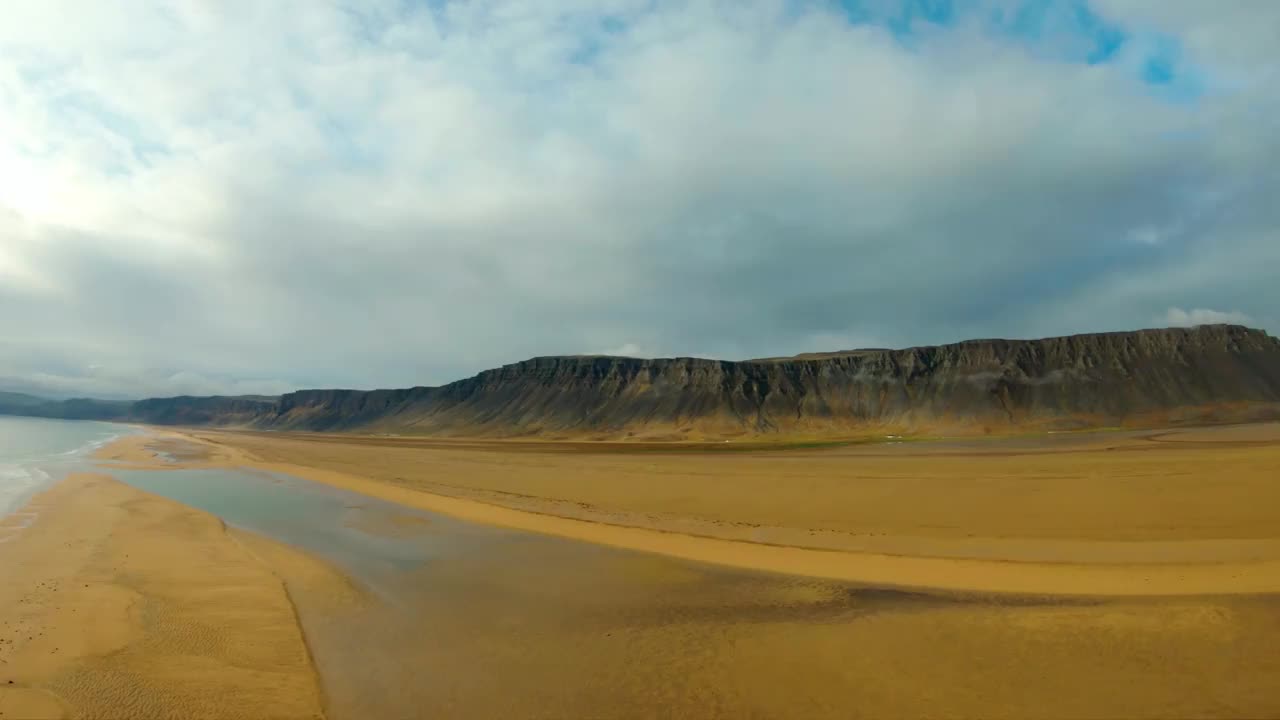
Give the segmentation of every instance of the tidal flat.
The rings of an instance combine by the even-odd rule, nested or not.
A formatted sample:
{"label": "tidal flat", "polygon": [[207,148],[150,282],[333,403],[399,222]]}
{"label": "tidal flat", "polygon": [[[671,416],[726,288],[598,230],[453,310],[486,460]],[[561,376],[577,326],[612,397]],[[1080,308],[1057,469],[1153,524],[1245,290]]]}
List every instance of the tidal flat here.
{"label": "tidal flat", "polygon": [[[205,550],[183,554],[174,543],[190,527],[209,527],[209,540],[259,572],[259,592],[287,614],[253,619],[276,629],[255,659],[293,680],[278,716],[631,717],[1264,717],[1280,715],[1280,596],[1266,590],[1276,539],[1266,532],[1268,479],[1243,471],[1274,467],[1275,428],[1266,426],[1061,439],[947,442],[740,454],[584,452],[407,441],[401,446],[352,438],[304,439],[240,433],[152,433],[124,438],[99,452],[100,476],[89,476],[118,523],[106,529],[83,518],[93,507],[65,481],[46,494],[37,522],[0,551],[6,572],[25,573],[22,587],[124,585],[123,632],[0,687],[0,713],[34,702],[52,716],[109,717],[99,698],[123,697],[141,708],[268,676],[222,672],[213,661],[194,674],[174,673],[142,681],[110,665],[120,657],[163,659],[167,646],[216,659],[225,646],[189,644],[151,610],[195,587],[209,614],[197,626],[255,628],[233,614],[247,587],[210,576],[197,585],[165,563],[198,573]],[[768,547],[853,556],[912,546],[943,571],[934,587],[927,582],[874,583],[697,561],[672,554],[562,536],[553,522],[540,531],[460,519],[441,498],[549,520],[571,520],[688,542],[699,539],[741,544],[739,559]],[[84,605],[40,595],[0,599],[13,617],[21,605],[26,628],[60,628],[61,638],[89,631]],[[1087,500],[1108,517],[1126,510],[1162,467],[1170,493],[1149,500],[1178,515],[1183,531],[1157,524],[1141,513],[1115,528],[1079,510]],[[1158,568],[1206,581],[1229,569],[1217,592],[1138,593],[1142,578],[1107,586],[1078,568],[1124,578]],[[970,562],[1056,573],[1071,592],[996,592]],[[954,515],[962,525],[928,528],[945,497],[920,497],[921,489],[946,494],[957,510],[1000,495],[1005,505]],[[6,669],[52,651],[33,639],[0,645]],[[1201,472],[1211,451],[1219,482],[1199,482],[1201,501],[1191,503],[1189,474]],[[74,568],[30,559],[81,547]],[[138,682],[126,695],[95,692],[95,683]],[[917,478],[900,496],[883,491],[888,477]],[[158,522],[140,507],[206,519]],[[855,519],[875,511],[874,531],[859,536]],[[136,547],[153,547],[149,564],[135,565]],[[843,514],[852,495],[873,506]],[[1063,502],[1073,476],[1080,503]],[[668,513],[645,515],[651,502],[665,502]],[[815,531],[809,545],[779,543]],[[1008,494],[1016,473],[1029,485]],[[849,513],[845,526],[820,520]],[[705,499],[737,487],[717,505]]]}

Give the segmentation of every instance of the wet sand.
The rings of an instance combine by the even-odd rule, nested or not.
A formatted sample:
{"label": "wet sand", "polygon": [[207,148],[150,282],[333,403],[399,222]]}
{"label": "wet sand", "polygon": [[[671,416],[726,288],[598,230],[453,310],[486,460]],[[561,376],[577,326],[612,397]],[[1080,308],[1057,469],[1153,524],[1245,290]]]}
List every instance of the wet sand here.
{"label": "wet sand", "polygon": [[101,474],[74,474],[33,499],[22,516],[6,518],[0,524],[30,521],[30,526],[12,534],[0,548],[0,704],[0,718],[141,718],[145,717],[314,718],[323,716],[320,690],[301,631],[281,580],[214,517],[129,487]]}
{"label": "wet sand", "polygon": [[[1278,638],[1276,603],[1217,599],[1124,602],[903,593],[799,579],[733,574],[636,558],[572,564],[545,570],[558,556],[534,545],[518,556],[523,561],[436,568],[431,581],[450,576],[452,593],[427,597],[417,608],[452,619],[445,628],[435,628],[419,657],[453,686],[456,712],[483,707],[487,717],[518,717],[522,703],[545,709],[540,716],[836,718],[855,717],[1136,717],[1275,716],[1280,707],[1275,684],[1280,674],[1271,644]],[[525,602],[516,613],[502,600],[516,596]],[[511,695],[492,694],[492,688],[509,688]],[[471,573],[487,570],[478,583]]]}
{"label": "wet sand", "polygon": [[151,464],[159,447],[179,466],[252,467],[286,473],[463,519],[740,568],[799,574],[889,587],[1065,595],[1160,596],[1280,592],[1280,424],[1158,432],[1045,436],[994,441],[889,444],[780,452],[631,452],[620,446],[557,453],[555,443],[463,443],[375,438],[200,432],[168,435],[167,447],[142,437],[126,440],[102,454],[117,461]]}
{"label": "wet sand", "polygon": [[656,556],[615,551],[538,536],[517,535],[482,551],[440,559],[402,577],[393,601],[335,609],[326,594],[294,593],[330,696],[332,718],[397,717],[403,707],[421,708],[424,715],[467,718],[1112,718],[1275,717],[1280,708],[1280,660],[1272,649],[1280,637],[1280,602],[1267,598],[1090,599],[903,593],[793,577],[733,572]]}
{"label": "wet sand", "polygon": [[[852,717],[1057,718],[1278,717],[1280,703],[1280,596],[1243,592],[1249,581],[1225,580],[1215,593],[1126,596],[1088,593],[1098,578],[1073,579],[1070,594],[935,590],[914,592],[809,577],[732,569],[651,552],[632,552],[535,533],[503,531],[422,514],[408,495],[457,500],[492,509],[496,506],[322,467],[299,446],[274,448],[300,462],[264,461],[266,442],[252,436],[253,453],[219,433],[216,444],[169,433],[121,442],[103,452],[108,469],[256,466],[340,484],[358,478],[355,488],[407,501],[381,510],[352,501],[342,528],[384,541],[425,547],[421,561],[383,570],[356,568],[346,577],[326,561],[251,535],[227,534],[286,584],[324,686],[325,710],[330,718],[429,716],[481,718],[536,717],[848,718]],[[510,457],[536,458],[571,475],[583,455],[502,450],[431,450],[410,464],[396,452],[371,466],[377,472],[475,464],[466,481],[519,483],[526,467]],[[775,492],[774,519],[795,523],[813,496],[793,490]],[[655,463],[668,475],[696,457],[677,452],[671,459],[614,453],[596,462]],[[859,463],[857,452],[896,452],[883,447],[794,456],[797,463]],[[992,454],[992,447],[932,447],[911,454]],[[127,577],[188,582],[149,565]],[[757,458],[716,457],[725,473],[737,472]],[[639,526],[625,529],[687,543],[691,537]],[[339,459],[358,441],[317,443]],[[1241,504],[1205,502],[1209,512],[1246,513]],[[1169,569],[1196,565],[1167,550],[1160,562]],[[1075,437],[1066,452],[1144,452],[1099,450]],[[196,596],[217,595],[216,580],[192,588]],[[496,508],[537,519],[550,517],[521,508]],[[1056,569],[1041,559],[1002,563]],[[641,491],[615,491],[620,507]],[[965,566],[955,557],[933,557],[953,569]],[[108,556],[96,553],[88,565],[109,567]],[[1105,563],[1111,571],[1133,572],[1133,564]],[[1177,542],[1169,532],[1139,542]],[[951,573],[957,583],[976,584],[966,572]],[[1195,540],[1219,540],[1203,526]],[[1040,447],[995,452],[1053,453]],[[454,452],[481,453],[464,460],[446,455]],[[743,543],[753,563],[758,544]],[[1150,440],[1118,439],[1137,448]],[[31,557],[37,542],[18,553]],[[961,540],[944,532],[933,539]]]}
{"label": "wet sand", "polygon": [[[364,588],[334,590],[325,573],[284,571],[324,682],[331,718],[400,716],[407,707],[442,716],[477,718],[805,717],[1102,718],[1274,717],[1280,709],[1280,598],[1270,595],[1119,597],[904,591],[788,575],[740,571],[653,554],[623,551],[548,535],[504,531],[423,516],[409,506],[370,507],[344,525],[350,530],[432,546],[442,539],[451,546],[386,574],[355,567]],[[152,444],[174,460],[158,467],[194,466],[202,453],[177,437]],[[136,466],[148,456],[145,443],[112,451]]]}

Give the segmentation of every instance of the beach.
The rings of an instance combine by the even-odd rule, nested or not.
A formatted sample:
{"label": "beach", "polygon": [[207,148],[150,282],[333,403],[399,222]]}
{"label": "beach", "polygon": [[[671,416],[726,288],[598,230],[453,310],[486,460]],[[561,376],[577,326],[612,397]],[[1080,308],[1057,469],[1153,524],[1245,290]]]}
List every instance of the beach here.
{"label": "beach", "polygon": [[[468,443],[326,435],[198,432],[170,436],[176,460],[212,467],[258,467],[469,520],[734,567],[899,587],[966,591],[1092,595],[1185,595],[1280,592],[1280,486],[1274,480],[1280,463],[1280,423],[1191,430],[1047,436],[1003,440],[861,445],[831,448],[733,452],[673,448],[637,449],[622,444]],[[101,457],[144,464],[155,461],[147,439],[124,439]]]}
{"label": "beach", "polygon": [[1280,156],[1280,0],[770,0],[756,1],[302,0],[0,0],[0,720],[1280,720]]}
{"label": "beach", "polygon": [[140,717],[313,718],[323,716],[320,689],[287,593],[278,577],[214,517],[134,489],[100,474],[73,474],[31,501],[37,520],[5,544],[0,559],[0,699],[0,718],[107,718]]}
{"label": "beach", "polygon": [[[0,669],[24,667],[12,686],[0,684],[0,712],[82,717],[204,715],[350,718],[431,715],[458,717],[954,717],[959,718],[1270,717],[1280,714],[1280,602],[1276,592],[1268,467],[1276,467],[1274,425],[1205,430],[730,452],[699,447],[658,449],[525,443],[443,443],[410,439],[148,429],[97,451],[99,471],[199,506],[215,488],[255,494],[251,502],[209,507],[262,533],[233,528],[211,515],[96,474],[73,475],[35,499],[35,522],[0,548],[7,583],[0,611],[21,621],[31,641],[0,645]],[[1169,492],[1150,496],[1171,521],[1158,524],[1153,511],[1114,523],[1159,481]],[[252,513],[292,498],[295,511],[281,521]],[[943,527],[934,518],[949,501],[956,510]],[[896,497],[876,484],[907,484]]]}

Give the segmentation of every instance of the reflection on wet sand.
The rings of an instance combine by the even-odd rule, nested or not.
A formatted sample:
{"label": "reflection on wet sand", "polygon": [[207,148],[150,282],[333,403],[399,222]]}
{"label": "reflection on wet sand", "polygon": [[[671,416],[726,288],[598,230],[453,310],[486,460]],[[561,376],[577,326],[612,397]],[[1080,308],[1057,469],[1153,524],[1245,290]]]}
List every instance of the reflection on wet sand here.
{"label": "reflection on wet sand", "polygon": [[1280,599],[1264,596],[1105,599],[910,592],[762,573],[733,571],[646,554],[479,526],[280,476],[225,471],[120,474],[153,490],[163,483],[183,502],[212,502],[198,487],[215,483],[227,491],[212,507],[230,521],[308,550],[311,556],[248,534],[242,539],[285,580],[324,685],[328,714],[335,718],[416,716],[506,717],[1267,717],[1280,713],[1280,657],[1270,650],[1280,641]]}
{"label": "reflection on wet sand", "polygon": [[395,605],[334,612],[298,601],[337,717],[393,713],[403,707],[427,707],[471,717],[1118,717],[1264,716],[1276,713],[1280,663],[1269,649],[1280,637],[1280,604],[1264,599],[1097,602],[1074,600],[946,597],[861,589],[781,577],[734,574],[614,551],[586,551],[543,539],[520,539],[477,557],[448,558],[404,579]]}

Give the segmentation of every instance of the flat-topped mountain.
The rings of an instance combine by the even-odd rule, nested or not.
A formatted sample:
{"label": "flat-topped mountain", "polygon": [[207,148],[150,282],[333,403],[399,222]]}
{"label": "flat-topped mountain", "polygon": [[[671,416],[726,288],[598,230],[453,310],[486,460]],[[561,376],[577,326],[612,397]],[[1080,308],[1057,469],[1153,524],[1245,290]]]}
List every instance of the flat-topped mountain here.
{"label": "flat-topped mountain", "polygon": [[381,432],[467,436],[698,438],[767,434],[830,436],[877,432],[928,433],[974,433],[1137,424],[1154,425],[1280,418],[1280,341],[1262,331],[1227,324],[1195,327],[1081,335],[1035,340],[973,340],[948,345],[891,350],[855,350],[735,362],[692,358],[645,359],[607,356],[540,357],[486,371],[448,385],[397,390],[304,390],[273,398],[178,398],[135,402],[127,417],[144,423],[232,425],[264,429]]}

